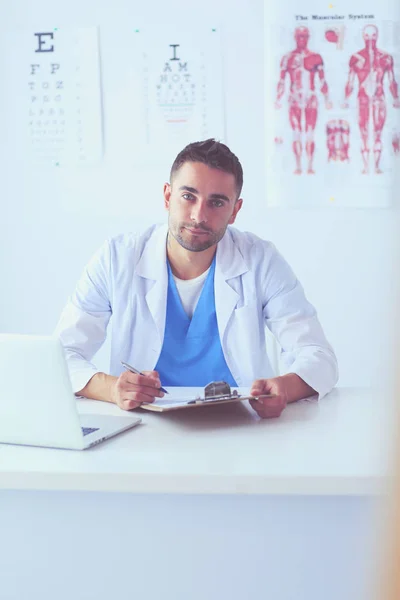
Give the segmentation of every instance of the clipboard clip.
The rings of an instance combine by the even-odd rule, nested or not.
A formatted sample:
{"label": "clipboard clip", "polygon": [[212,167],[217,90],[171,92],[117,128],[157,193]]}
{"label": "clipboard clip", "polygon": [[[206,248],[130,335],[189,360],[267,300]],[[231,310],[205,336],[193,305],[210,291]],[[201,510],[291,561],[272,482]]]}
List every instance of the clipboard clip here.
{"label": "clipboard clip", "polygon": [[224,381],[213,381],[208,384],[204,389],[204,398],[198,398],[194,400],[188,402],[188,404],[207,403],[205,402],[211,401],[215,402],[219,400],[226,400],[234,398],[239,397],[237,390],[231,391],[230,385]]}
{"label": "clipboard clip", "polygon": [[213,402],[224,401],[237,398],[243,400],[257,400],[261,397],[268,397],[275,396],[272,394],[265,394],[261,396],[242,396],[235,390],[232,391],[229,384],[224,381],[212,381],[204,389],[204,398],[199,397],[188,402],[188,404],[204,404],[208,402]]}

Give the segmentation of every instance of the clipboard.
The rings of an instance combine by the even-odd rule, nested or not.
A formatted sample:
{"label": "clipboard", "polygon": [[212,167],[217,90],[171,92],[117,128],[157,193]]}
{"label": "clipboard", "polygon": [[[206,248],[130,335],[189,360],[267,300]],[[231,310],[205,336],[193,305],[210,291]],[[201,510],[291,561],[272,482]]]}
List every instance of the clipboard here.
{"label": "clipboard", "polygon": [[232,391],[228,383],[224,381],[211,382],[203,389],[202,393],[198,394],[193,397],[169,398],[156,399],[153,403],[144,403],[140,405],[142,409],[154,412],[167,412],[194,408],[214,406],[224,404],[241,402],[245,400],[256,400],[261,397],[273,397],[276,395],[270,394],[259,396],[244,396],[240,394],[235,390]]}

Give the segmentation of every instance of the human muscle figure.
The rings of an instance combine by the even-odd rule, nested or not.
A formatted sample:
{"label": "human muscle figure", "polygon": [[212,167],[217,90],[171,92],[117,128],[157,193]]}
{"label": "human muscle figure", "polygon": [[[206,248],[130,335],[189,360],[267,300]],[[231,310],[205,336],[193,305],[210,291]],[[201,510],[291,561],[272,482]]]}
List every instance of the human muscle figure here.
{"label": "human muscle figure", "polygon": [[316,91],[316,77],[328,109],[332,107],[328,93],[328,87],[325,77],[322,56],[308,49],[308,42],[310,35],[308,28],[302,26],[295,29],[294,37],[297,45],[294,50],[283,56],[280,66],[280,77],[277,88],[276,108],[281,108],[281,100],[285,90],[285,78],[288,73],[290,80],[289,109],[289,119],[293,134],[293,151],[295,155],[296,163],[295,174],[302,174],[302,168],[301,159],[303,148],[302,132],[305,131],[305,148],[307,156],[307,173],[314,174],[313,165],[313,160],[315,148],[314,135],[318,114],[318,101]]}
{"label": "human muscle figure", "polygon": [[337,160],[349,162],[349,147],[350,129],[349,124],[347,121],[340,119],[331,119],[326,126],[327,139],[328,155],[328,162]]}
{"label": "human muscle figure", "polygon": [[361,134],[361,151],[363,162],[363,174],[369,174],[369,156],[370,152],[369,141],[369,126],[372,118],[373,132],[373,148],[375,173],[382,173],[379,165],[382,151],[382,133],[387,114],[384,87],[384,79],[386,74],[388,78],[390,91],[394,100],[393,104],[394,108],[400,108],[400,103],[397,83],[394,76],[393,63],[393,57],[388,53],[377,48],[378,28],[374,25],[366,25],[363,30],[363,36],[365,47],[351,56],[349,63],[349,75],[345,90],[345,99],[344,108],[348,108],[348,100],[354,88],[354,83],[357,76],[359,85],[358,96],[358,122]]}

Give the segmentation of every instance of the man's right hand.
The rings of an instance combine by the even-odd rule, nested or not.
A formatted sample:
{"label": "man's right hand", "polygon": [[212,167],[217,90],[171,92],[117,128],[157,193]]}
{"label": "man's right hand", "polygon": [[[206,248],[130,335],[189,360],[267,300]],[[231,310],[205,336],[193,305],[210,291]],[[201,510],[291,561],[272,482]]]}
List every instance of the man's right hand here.
{"label": "man's right hand", "polygon": [[124,410],[131,410],[137,408],[143,403],[150,403],[156,398],[164,397],[164,393],[158,389],[162,386],[157,371],[144,371],[143,375],[135,374],[129,371],[124,371],[116,380],[113,385],[111,391],[111,401]]}

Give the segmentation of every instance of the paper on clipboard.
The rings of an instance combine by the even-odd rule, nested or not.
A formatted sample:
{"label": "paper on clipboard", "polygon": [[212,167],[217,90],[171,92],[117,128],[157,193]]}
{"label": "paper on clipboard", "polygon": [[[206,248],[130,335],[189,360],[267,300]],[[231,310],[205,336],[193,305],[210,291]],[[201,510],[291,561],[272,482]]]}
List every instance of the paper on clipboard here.
{"label": "paper on clipboard", "polygon": [[161,412],[168,410],[174,410],[192,405],[193,401],[199,400],[204,397],[204,389],[201,387],[165,387],[169,394],[164,397],[155,399],[153,403],[146,404],[142,404],[141,408],[152,411]]}

